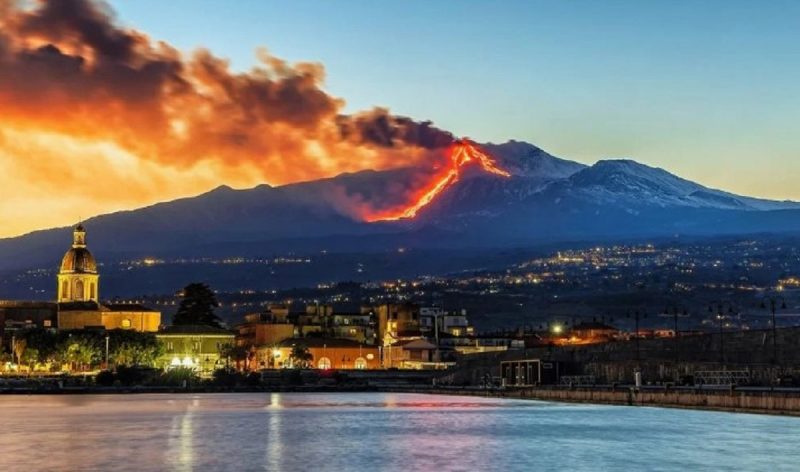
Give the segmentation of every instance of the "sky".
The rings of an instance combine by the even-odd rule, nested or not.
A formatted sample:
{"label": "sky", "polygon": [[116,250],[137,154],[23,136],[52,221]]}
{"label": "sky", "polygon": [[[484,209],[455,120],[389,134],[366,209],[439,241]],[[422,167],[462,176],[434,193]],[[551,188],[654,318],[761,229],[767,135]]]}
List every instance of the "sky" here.
{"label": "sky", "polygon": [[[419,139],[416,127],[388,152],[374,138],[375,115],[355,118],[379,106],[385,114],[432,121],[436,128],[482,142],[529,141],[557,156],[590,164],[604,158],[632,158],[709,186],[751,196],[800,200],[800,95],[800,3],[741,1],[435,1],[295,1],[119,0],[100,10],[119,31],[135,31],[137,40],[137,56],[113,59],[135,67],[157,54],[160,65],[179,54],[185,81],[192,82],[194,91],[158,99],[156,116],[141,103],[150,103],[127,89],[117,93],[125,112],[100,100],[87,107],[65,99],[53,109],[82,110],[57,117],[29,95],[12,122],[0,120],[0,160],[12,167],[13,195],[0,200],[0,217],[11,222],[0,229],[0,237],[68,223],[78,218],[197,193],[223,183],[243,187],[262,182],[280,184],[365,168],[385,168],[426,159],[429,143]],[[271,69],[270,84],[298,86],[291,94],[305,94],[301,114],[276,128],[268,115],[255,129],[269,138],[255,137],[233,127],[251,118],[241,107],[258,96],[248,84],[263,79],[252,67]],[[90,47],[77,46],[71,34],[27,27],[16,30],[18,48],[39,46],[43,37],[67,55],[86,57],[86,68],[97,65]],[[208,108],[225,118],[218,135],[242,137],[249,144],[233,149],[229,142],[204,142],[209,135],[191,131],[209,122],[174,111]],[[58,162],[109,177],[99,190],[75,184],[76,173],[40,180]],[[198,98],[209,89],[235,82],[238,107],[228,120],[229,98],[209,104]],[[333,115],[350,114],[356,138],[332,138]],[[147,126],[162,119],[175,131],[170,139]],[[210,57],[194,57],[197,49],[209,51]],[[93,75],[98,82],[109,78],[107,73]],[[53,199],[53,186],[66,194]]]}

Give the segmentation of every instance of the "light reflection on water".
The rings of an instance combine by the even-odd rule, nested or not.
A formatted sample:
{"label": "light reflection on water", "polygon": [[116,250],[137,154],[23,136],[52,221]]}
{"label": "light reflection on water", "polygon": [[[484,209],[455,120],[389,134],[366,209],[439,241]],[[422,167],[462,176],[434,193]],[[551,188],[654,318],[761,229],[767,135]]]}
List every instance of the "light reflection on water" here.
{"label": "light reflection on water", "polygon": [[50,471],[249,470],[437,470],[691,470],[800,470],[800,419],[684,410],[580,405],[466,397],[401,394],[262,394],[156,395],[0,396],[0,471],[46,470]]}

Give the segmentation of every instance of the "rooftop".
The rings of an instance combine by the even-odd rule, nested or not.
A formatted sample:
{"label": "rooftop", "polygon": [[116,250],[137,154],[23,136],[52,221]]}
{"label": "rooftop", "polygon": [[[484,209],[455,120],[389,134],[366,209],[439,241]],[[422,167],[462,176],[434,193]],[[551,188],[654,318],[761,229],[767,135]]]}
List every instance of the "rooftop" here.
{"label": "rooftop", "polygon": [[186,334],[209,335],[228,335],[232,336],[234,335],[233,331],[227,329],[204,325],[171,325],[160,330],[158,334]]}
{"label": "rooftop", "polygon": [[283,340],[279,344],[280,347],[291,347],[297,345],[302,345],[311,348],[319,348],[323,347],[336,348],[348,348],[369,347],[373,347],[350,339],[330,338],[307,337],[305,338],[291,338]]}

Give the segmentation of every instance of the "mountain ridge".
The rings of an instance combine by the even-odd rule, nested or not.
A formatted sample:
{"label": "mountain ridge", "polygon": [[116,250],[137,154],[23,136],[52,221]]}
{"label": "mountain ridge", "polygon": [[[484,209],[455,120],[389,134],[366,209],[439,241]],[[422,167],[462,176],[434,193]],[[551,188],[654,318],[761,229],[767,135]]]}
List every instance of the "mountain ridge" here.
{"label": "mountain ridge", "polygon": [[[344,250],[348,248],[347,239],[352,238],[352,250],[358,250],[365,238],[391,235],[386,244],[405,241],[422,246],[442,245],[442,236],[456,244],[498,246],[575,239],[588,240],[622,235],[661,236],[678,233],[697,234],[800,231],[800,203],[752,198],[704,186],[659,169],[628,159],[606,159],[589,166],[550,155],[534,145],[519,141],[481,145],[512,176],[507,178],[472,169],[411,220],[366,222],[362,216],[366,207],[389,208],[406,202],[407,194],[423,178],[430,178],[431,170],[409,167],[380,171],[368,170],[341,174],[333,177],[278,186],[260,184],[248,189],[234,189],[224,184],[198,195],[93,217],[85,221],[90,247],[110,259],[122,257],[201,253],[203,247],[244,247],[269,253],[271,243],[289,251],[296,240],[298,248],[304,247],[303,240],[337,238]],[[0,239],[0,271],[51,266],[63,253],[69,243],[69,227],[34,231],[17,237]]]}

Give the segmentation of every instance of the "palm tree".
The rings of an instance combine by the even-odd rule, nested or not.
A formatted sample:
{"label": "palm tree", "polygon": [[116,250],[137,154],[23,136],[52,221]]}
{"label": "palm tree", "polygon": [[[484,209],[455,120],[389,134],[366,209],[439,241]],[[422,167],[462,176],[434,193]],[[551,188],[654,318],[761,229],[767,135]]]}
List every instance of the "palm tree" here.
{"label": "palm tree", "polygon": [[292,367],[297,368],[305,369],[309,367],[313,359],[313,357],[306,346],[302,345],[295,345],[292,349],[290,357]]}
{"label": "palm tree", "polygon": [[[220,353],[222,358],[230,359],[234,361],[236,365],[236,370],[249,370],[249,361],[251,354],[250,350],[246,347],[233,344],[231,345],[227,345],[223,347]],[[242,364],[244,364],[244,369],[240,369]]]}

